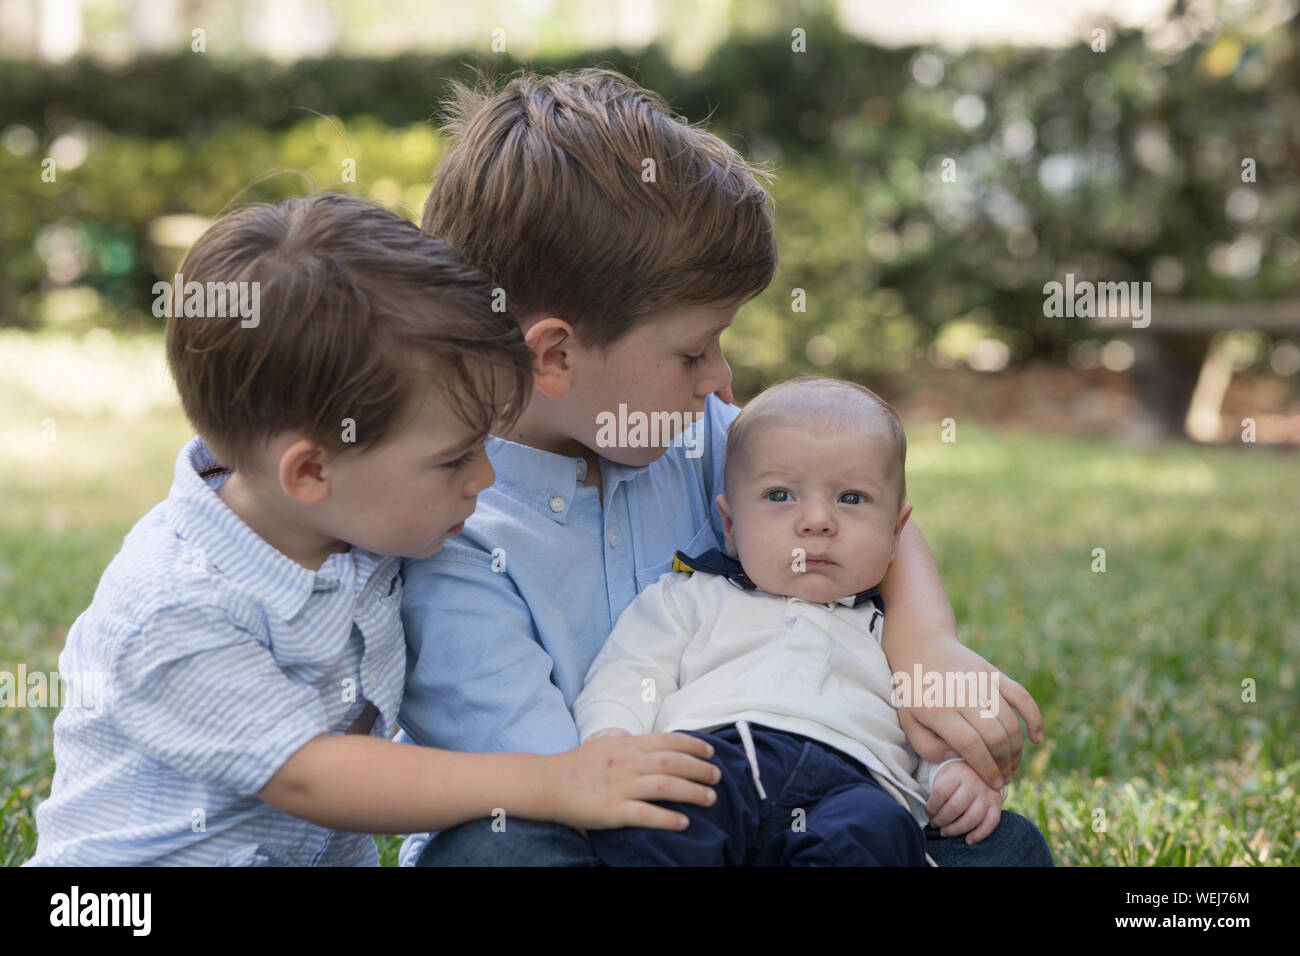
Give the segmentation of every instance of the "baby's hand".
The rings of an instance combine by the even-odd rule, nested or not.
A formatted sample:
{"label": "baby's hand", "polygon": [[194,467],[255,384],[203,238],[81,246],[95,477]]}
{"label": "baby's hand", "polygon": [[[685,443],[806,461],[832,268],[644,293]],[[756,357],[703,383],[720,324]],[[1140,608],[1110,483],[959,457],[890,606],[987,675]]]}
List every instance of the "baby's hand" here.
{"label": "baby's hand", "polygon": [[994,831],[998,824],[1003,800],[1001,793],[985,784],[971,766],[964,762],[953,762],[944,766],[933,782],[930,798],[925,808],[933,826],[939,829],[942,836],[949,837],[967,833],[967,845],[980,842]]}
{"label": "baby's hand", "polygon": [[710,807],[717,797],[710,785],[719,781],[721,771],[707,760],[713,756],[713,748],[705,741],[684,733],[658,733],[588,741],[575,750],[549,757],[550,819],[581,830],[634,826],[680,830],[690,825],[688,816],[656,805],[650,801],[683,802]]}

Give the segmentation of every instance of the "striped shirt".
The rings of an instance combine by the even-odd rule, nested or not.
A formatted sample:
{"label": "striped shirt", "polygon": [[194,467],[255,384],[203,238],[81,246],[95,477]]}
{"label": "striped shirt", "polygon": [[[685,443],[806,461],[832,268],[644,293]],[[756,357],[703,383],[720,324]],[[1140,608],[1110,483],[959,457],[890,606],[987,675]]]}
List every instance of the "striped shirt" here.
{"label": "striped shirt", "polygon": [[51,796],[37,807],[38,847],[28,865],[378,865],[373,836],[334,830],[282,813],[255,795],[296,750],[321,733],[343,733],[371,701],[379,711],[369,735],[388,739],[394,732],[405,670],[405,651],[399,613],[401,594],[398,560],[355,549],[333,554],[314,573],[273,548],[230,510],[215,492],[227,476],[202,479],[198,472],[216,463],[199,437],[178,454],[170,495],[137,523],[104,573],[90,607],[74,622],[59,660],[60,672],[100,684],[98,695],[70,694],[54,725],[55,771]]}

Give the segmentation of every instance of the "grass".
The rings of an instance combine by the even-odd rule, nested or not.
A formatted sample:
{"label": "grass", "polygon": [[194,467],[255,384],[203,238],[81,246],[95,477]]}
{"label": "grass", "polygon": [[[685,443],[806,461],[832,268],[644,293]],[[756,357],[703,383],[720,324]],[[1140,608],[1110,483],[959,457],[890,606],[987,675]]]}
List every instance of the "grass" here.
{"label": "grass", "polygon": [[[1029,689],[1046,715],[1047,741],[1030,745],[1006,806],[1037,822],[1060,865],[1295,865],[1300,862],[1300,740],[1295,732],[1298,693],[1294,663],[1300,650],[1300,550],[1294,543],[1300,496],[1293,459],[1261,449],[1179,446],[1148,450],[1051,435],[995,433],[962,423],[957,442],[942,443],[938,422],[909,421],[909,491],[954,603],[963,640]],[[19,373],[0,365],[0,387],[17,398],[0,432],[0,669],[54,670],[69,625],[90,601],[99,576],[132,523],[168,492],[175,453],[191,432],[174,405],[146,401],[125,410],[110,403],[64,402],[58,389],[12,387]],[[34,809],[52,784],[51,708],[6,709],[0,722],[0,864],[17,865],[35,851]],[[137,377],[157,389],[156,339],[114,345],[119,378],[137,362]],[[377,840],[385,865],[395,864],[398,839],[383,835]],[[1098,549],[1104,549],[1105,571],[1095,570]],[[51,417],[55,441],[41,441]]]}

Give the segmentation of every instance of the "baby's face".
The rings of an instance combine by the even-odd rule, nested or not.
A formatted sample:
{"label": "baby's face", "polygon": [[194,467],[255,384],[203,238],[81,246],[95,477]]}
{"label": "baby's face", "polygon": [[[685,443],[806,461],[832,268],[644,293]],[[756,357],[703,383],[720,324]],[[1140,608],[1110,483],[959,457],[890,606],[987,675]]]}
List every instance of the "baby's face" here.
{"label": "baby's face", "polygon": [[821,427],[772,424],[751,436],[739,485],[718,499],[729,551],[738,557],[748,577],[763,591],[824,604],[880,584],[886,572],[911,508],[900,503],[889,473],[891,452],[889,439],[881,433],[841,435]]}

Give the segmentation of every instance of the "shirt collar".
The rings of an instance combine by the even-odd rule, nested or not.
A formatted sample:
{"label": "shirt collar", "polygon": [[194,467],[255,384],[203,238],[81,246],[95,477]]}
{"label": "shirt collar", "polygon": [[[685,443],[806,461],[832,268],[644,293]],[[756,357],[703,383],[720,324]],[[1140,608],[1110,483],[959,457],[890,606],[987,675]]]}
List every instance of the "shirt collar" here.
{"label": "shirt collar", "polygon": [[[758,590],[757,587],[745,573],[738,559],[714,547],[693,558],[678,550],[674,555],[673,571],[703,571],[722,575],[744,590]],[[854,608],[870,602],[878,609],[883,610],[883,598],[877,588],[873,587],[838,599],[834,603]]]}
{"label": "shirt collar", "polygon": [[354,588],[357,594],[382,563],[391,560],[357,548],[331,554],[318,571],[311,571],[274,548],[247,525],[215,493],[229,476],[223,475],[204,480],[198,472],[218,464],[200,437],[195,437],[182,449],[175,462],[174,479],[166,504],[166,517],[170,525],[192,549],[197,549],[204,565],[214,567],[239,586],[258,595],[286,621],[297,615],[315,590],[339,586]]}
{"label": "shirt collar", "polygon": [[[493,487],[524,503],[559,524],[566,524],[574,496],[586,480],[587,463],[584,458],[561,455],[489,435],[484,446],[497,476]],[[619,484],[644,470],[647,466],[623,466],[601,457],[603,498],[607,506]]]}

